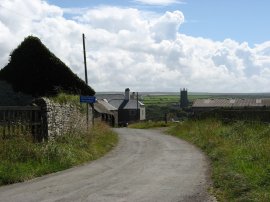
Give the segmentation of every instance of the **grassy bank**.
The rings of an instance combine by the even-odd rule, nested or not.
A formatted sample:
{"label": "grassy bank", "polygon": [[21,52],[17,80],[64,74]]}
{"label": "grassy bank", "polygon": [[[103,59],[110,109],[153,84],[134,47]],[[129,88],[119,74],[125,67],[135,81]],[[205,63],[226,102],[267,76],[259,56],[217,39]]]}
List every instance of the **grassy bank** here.
{"label": "grassy bank", "polygon": [[66,134],[51,141],[42,143],[33,143],[31,136],[24,136],[10,137],[9,139],[5,139],[0,135],[0,185],[1,185],[24,181],[35,177],[69,168],[98,158],[102,156],[116,145],[118,139],[116,134],[107,126],[101,123],[97,123],[94,128],[92,128],[88,134],[84,133]]}
{"label": "grassy bank", "polygon": [[174,135],[193,143],[203,149],[210,158],[211,159],[213,168],[212,173],[214,191],[219,201],[241,201],[245,202],[252,201],[270,201],[270,126],[257,123],[252,123],[238,122],[229,124],[225,124],[217,120],[201,120],[199,121],[186,121],[173,128],[171,128],[169,132]]}

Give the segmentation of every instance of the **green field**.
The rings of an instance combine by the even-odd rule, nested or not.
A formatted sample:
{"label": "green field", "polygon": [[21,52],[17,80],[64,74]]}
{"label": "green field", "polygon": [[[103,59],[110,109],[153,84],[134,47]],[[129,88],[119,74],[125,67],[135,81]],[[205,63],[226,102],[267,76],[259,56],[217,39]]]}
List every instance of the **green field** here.
{"label": "green field", "polygon": [[[179,104],[180,100],[180,93],[159,93],[161,94],[155,93],[143,93],[141,96],[141,100],[146,106],[153,105],[165,106],[175,104]],[[191,102],[197,99],[218,98],[270,98],[270,94],[268,93],[253,93],[249,94],[243,93],[233,93],[229,94],[223,93],[194,93],[190,92],[189,94],[188,92],[188,100]]]}
{"label": "green field", "polygon": [[179,103],[179,96],[175,95],[148,95],[143,97],[143,103],[146,105],[165,105],[170,104]]}
{"label": "green field", "polygon": [[[159,121],[163,121],[165,120],[165,116],[167,116],[169,122],[171,119],[177,120],[185,118],[188,115],[179,108],[180,99],[180,95],[176,93],[160,94],[156,94],[152,93],[154,94],[145,94],[141,96],[141,100],[146,106],[146,119],[148,120]],[[188,98],[190,102],[194,101],[196,99],[209,98],[209,95],[202,95],[190,94],[189,93]]]}
{"label": "green field", "polygon": [[[143,96],[142,100],[145,105],[162,105],[162,106],[170,104],[179,104],[180,100],[180,95],[145,95],[147,96]],[[198,99],[209,98],[213,96],[205,95],[189,95],[188,98],[191,102],[195,100],[196,99]]]}

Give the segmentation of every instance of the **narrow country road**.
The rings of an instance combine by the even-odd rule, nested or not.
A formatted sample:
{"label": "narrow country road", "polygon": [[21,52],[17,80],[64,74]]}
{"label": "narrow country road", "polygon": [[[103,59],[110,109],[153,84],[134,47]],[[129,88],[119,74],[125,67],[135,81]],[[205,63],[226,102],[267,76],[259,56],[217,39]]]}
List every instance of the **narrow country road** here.
{"label": "narrow country road", "polygon": [[207,193],[208,184],[208,166],[207,161],[203,154],[193,146],[176,138],[167,135],[163,135],[162,132],[155,130],[140,130],[124,128],[114,129],[119,133],[120,141],[118,146],[111,152],[104,157],[89,164],[45,176],[23,183],[0,187],[0,202],[26,202],[55,201],[62,202],[69,201],[112,202],[176,202],[211,201],[210,197]]}

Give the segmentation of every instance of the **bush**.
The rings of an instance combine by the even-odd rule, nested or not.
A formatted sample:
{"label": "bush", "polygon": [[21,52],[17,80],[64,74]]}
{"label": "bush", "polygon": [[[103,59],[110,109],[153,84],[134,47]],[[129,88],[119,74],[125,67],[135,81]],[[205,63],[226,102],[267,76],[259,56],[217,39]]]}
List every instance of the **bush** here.
{"label": "bush", "polygon": [[54,95],[60,92],[60,91],[73,94],[94,95],[95,91],[82,80],[78,76],[72,72],[70,68],[66,66],[63,62],[52,53],[49,50],[40,40],[39,38],[32,36],[28,36],[11,54],[10,61],[4,68],[0,70],[0,79],[6,81],[12,85],[14,90],[28,94],[29,94],[35,97],[44,96]]}

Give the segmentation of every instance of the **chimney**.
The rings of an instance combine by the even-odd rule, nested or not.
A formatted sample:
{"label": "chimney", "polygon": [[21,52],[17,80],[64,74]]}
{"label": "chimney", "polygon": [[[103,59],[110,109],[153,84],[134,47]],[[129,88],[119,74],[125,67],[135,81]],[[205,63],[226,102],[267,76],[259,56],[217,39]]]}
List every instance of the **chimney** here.
{"label": "chimney", "polygon": [[130,100],[130,90],[131,89],[127,88],[125,90],[125,100]]}
{"label": "chimney", "polygon": [[130,94],[130,99],[135,100],[136,97],[135,92],[132,92],[131,96]]}

